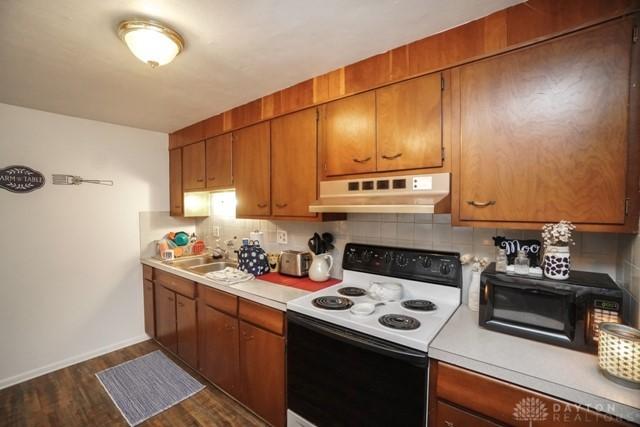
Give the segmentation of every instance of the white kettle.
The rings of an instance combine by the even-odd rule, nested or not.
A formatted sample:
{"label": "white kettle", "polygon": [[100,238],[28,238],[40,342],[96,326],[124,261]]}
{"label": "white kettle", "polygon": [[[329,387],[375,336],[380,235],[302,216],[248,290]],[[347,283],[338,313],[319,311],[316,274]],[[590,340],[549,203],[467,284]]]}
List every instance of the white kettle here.
{"label": "white kettle", "polygon": [[309,268],[308,273],[310,279],[317,282],[322,282],[328,280],[330,277],[330,271],[333,265],[333,258],[330,254],[326,253],[319,254],[317,255],[312,253],[312,257],[313,257],[311,265]]}

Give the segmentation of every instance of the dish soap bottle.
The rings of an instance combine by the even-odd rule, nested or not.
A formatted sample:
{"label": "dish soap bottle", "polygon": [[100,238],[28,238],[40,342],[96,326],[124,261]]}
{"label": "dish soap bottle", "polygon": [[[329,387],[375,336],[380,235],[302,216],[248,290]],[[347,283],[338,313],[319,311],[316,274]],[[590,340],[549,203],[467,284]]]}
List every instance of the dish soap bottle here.
{"label": "dish soap bottle", "polygon": [[529,271],[529,259],[524,250],[520,250],[514,262],[514,273],[522,275],[528,275]]}

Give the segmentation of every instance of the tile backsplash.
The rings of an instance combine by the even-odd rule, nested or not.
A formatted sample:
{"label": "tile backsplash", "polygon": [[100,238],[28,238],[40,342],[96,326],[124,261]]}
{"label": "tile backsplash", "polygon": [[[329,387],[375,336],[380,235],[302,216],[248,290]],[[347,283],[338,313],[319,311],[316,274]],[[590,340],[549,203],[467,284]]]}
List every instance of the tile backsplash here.
{"label": "tile backsplash", "polygon": [[[274,252],[286,249],[307,250],[307,242],[314,232],[331,232],[337,240],[334,255],[340,260],[346,242],[355,242],[454,251],[488,257],[493,260],[495,256],[495,249],[492,237],[498,235],[514,238],[534,238],[541,239],[540,232],[533,231],[462,227],[452,226],[450,214],[349,214],[346,221],[319,223],[288,221],[250,220],[237,219],[231,214],[223,215],[216,211],[215,194],[212,198],[212,216],[196,221],[197,234],[206,240],[208,246],[215,246],[216,239],[220,239],[221,247],[226,239],[248,237],[250,232],[258,230],[264,232],[265,250]],[[594,233],[577,233],[575,237],[576,243],[571,249],[573,268],[607,273],[615,280],[622,280],[618,258],[618,253],[626,239],[616,234]],[[276,243],[276,233],[279,228],[288,233],[288,243],[284,245]],[[331,275],[340,279],[342,272],[338,261]],[[638,264],[633,265],[630,258],[628,270],[638,272]],[[220,237],[213,237],[214,227],[219,227]],[[635,247],[636,261],[640,250],[636,239]],[[469,279],[469,274],[465,274],[465,278]]]}

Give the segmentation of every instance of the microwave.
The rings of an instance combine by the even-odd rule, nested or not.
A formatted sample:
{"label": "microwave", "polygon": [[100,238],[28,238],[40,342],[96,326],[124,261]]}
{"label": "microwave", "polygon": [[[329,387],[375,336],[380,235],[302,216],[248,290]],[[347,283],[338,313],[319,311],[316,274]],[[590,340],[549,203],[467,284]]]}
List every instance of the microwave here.
{"label": "microwave", "polygon": [[596,352],[599,334],[599,324],[603,322],[623,323],[623,291],[607,274],[577,271],[572,271],[568,280],[560,281],[543,278],[495,272],[495,263],[491,263],[481,274],[479,320],[480,326],[500,332],[587,352]]}

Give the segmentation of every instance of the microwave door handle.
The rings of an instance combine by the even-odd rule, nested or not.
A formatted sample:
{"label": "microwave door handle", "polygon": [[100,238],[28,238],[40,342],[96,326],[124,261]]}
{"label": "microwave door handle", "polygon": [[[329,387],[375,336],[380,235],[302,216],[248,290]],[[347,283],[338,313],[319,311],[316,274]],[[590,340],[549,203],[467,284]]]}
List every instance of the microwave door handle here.
{"label": "microwave door handle", "polygon": [[358,333],[354,333],[342,328],[335,327],[299,316],[289,311],[286,316],[288,321],[329,337],[382,355],[405,361],[417,366],[426,366],[427,362],[427,357],[426,353],[421,352],[402,347],[396,346],[390,343],[386,343],[372,337],[368,338]]}

